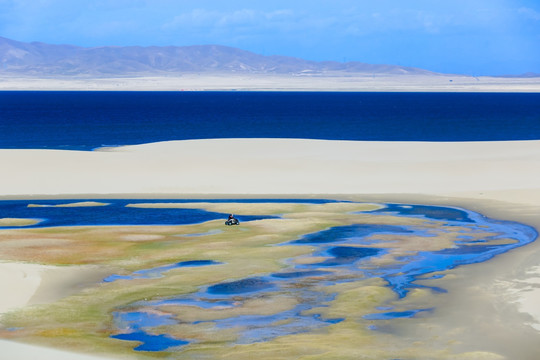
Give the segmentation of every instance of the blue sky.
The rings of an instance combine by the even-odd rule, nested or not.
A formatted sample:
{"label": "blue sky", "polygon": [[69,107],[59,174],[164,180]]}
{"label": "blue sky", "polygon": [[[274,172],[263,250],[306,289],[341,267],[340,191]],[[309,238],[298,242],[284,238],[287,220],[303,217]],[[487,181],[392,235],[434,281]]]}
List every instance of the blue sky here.
{"label": "blue sky", "polygon": [[519,74],[526,72],[540,72],[540,0],[286,0],[195,0],[0,0],[0,36],[22,41],[38,41],[57,44],[71,44],[83,46],[124,45],[179,45],[218,44],[236,47],[266,55],[285,55],[314,60],[357,61],[379,64],[391,64],[419,67],[438,72],[483,75]]}

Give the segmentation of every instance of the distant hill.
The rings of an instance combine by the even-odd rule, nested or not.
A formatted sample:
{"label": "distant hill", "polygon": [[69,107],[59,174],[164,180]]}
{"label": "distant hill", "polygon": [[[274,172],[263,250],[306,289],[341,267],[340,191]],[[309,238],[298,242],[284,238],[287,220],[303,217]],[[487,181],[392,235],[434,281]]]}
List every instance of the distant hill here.
{"label": "distant hill", "polygon": [[387,74],[436,75],[436,73],[417,68],[389,65],[376,65],[357,62],[349,62],[343,63],[331,61],[318,62],[283,56],[266,56],[235,48],[217,45],[146,47],[133,46],[123,47],[93,47],[89,48],[69,45],[55,45],[38,42],[26,43],[0,37],[0,73],[31,76],[94,76],[107,77],[121,75],[125,76],[160,75],[190,73],[226,73],[316,75],[344,73],[367,74]]}
{"label": "distant hill", "polygon": [[526,72],[528,73],[525,73],[517,75],[503,75],[497,76],[495,77],[510,78],[538,78],[540,77],[540,73]]}

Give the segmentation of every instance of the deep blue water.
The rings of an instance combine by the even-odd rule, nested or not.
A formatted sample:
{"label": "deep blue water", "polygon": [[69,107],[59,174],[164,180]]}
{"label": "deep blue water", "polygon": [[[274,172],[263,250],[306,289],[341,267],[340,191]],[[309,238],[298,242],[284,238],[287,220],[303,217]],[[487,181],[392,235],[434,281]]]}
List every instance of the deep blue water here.
{"label": "deep blue water", "polygon": [[47,148],[88,150],[107,145],[128,145],[170,140],[213,138],[299,138],[351,140],[421,141],[472,141],[540,139],[540,93],[349,93],[293,92],[20,92],[0,92],[0,148]]}
{"label": "deep blue water", "polygon": [[144,324],[145,327],[150,326],[168,325],[175,323],[170,315],[166,315],[150,314],[142,312],[136,312],[132,313],[116,313],[116,318],[121,327],[127,328],[131,331],[127,333],[122,333],[111,336],[113,338],[123,340],[140,342],[141,344],[134,348],[134,350],[152,352],[165,350],[169,348],[188,344],[190,342],[179,339],[176,339],[170,336],[162,334],[156,335],[143,331],[141,324]]}
{"label": "deep blue water", "polygon": [[272,283],[266,280],[259,278],[245,278],[245,279],[229,282],[221,283],[210,286],[207,290],[209,294],[220,295],[232,295],[250,293],[268,289],[273,287]]}
{"label": "deep blue water", "polygon": [[[129,200],[110,199],[106,200],[90,200],[108,204],[104,206],[76,207],[58,207],[54,206],[87,201],[88,200],[0,200],[0,218],[21,218],[40,219],[39,223],[24,228],[65,226],[125,225],[173,225],[194,224],[219,219],[227,220],[228,214],[210,212],[198,209],[166,208],[147,208],[127,207],[128,204],[155,203],[178,203],[207,201],[218,202],[232,201],[229,200]],[[269,218],[274,216],[257,216],[241,215],[237,217],[240,222]],[[302,202],[321,203],[327,202],[324,200],[302,200]],[[254,200],[233,200],[237,202],[245,202]],[[0,226],[0,230],[10,228],[9,226]],[[29,207],[29,205],[39,205],[39,207]],[[259,200],[265,202],[278,200]],[[283,202],[294,202],[290,199]]]}
{"label": "deep blue water", "polygon": [[[0,200],[0,218],[14,218],[37,219],[42,221],[34,225],[24,227],[29,228],[64,226],[126,225],[169,225],[194,224],[217,219],[226,219],[228,214],[219,213],[196,209],[166,208],[147,208],[127,207],[128,204],[159,203],[224,202],[274,202],[318,204],[332,202],[336,200],[310,199],[297,200],[293,199],[239,199],[235,200],[227,199],[186,200],[178,199],[172,200],[154,199],[150,200],[136,199],[117,199],[91,200],[77,199],[75,200]],[[74,207],[59,207],[55,205],[64,205],[86,201],[92,201],[107,204],[106,206]],[[261,216],[239,215],[235,217],[241,222],[271,218],[275,216]],[[0,226],[0,229],[13,228],[8,226]],[[191,236],[210,235],[206,234],[192,234]],[[39,205],[34,207],[28,205]]]}

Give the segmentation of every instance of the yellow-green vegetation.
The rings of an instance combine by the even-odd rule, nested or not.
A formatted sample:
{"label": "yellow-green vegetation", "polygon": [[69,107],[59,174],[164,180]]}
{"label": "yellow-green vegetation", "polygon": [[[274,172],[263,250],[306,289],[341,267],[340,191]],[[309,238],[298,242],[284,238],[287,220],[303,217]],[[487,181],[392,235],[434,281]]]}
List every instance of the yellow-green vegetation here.
{"label": "yellow-green vegetation", "polygon": [[357,203],[347,203],[343,202],[337,203],[318,204],[300,203],[250,203],[230,202],[222,203],[200,202],[194,202],[192,203],[146,203],[128,204],[127,207],[148,208],[174,208],[197,209],[203,209],[209,211],[223,213],[231,213],[239,215],[269,215],[313,212],[320,212],[327,213],[335,211],[339,212],[366,211],[376,210],[383,207],[377,204]]}
{"label": "yellow-green vegetation", "polygon": [[29,226],[37,224],[42,221],[38,219],[13,218],[0,218],[0,227],[18,227]]}
{"label": "yellow-green vegetation", "polygon": [[[271,359],[322,359],[455,358],[453,352],[407,343],[390,333],[369,331],[370,322],[362,316],[378,312],[377,306],[396,302],[396,295],[380,278],[369,278],[335,284],[315,285],[318,292],[335,295],[334,300],[304,313],[316,313],[327,319],[340,318],[344,321],[311,331],[272,338],[268,341],[244,344],[237,343],[238,328],[217,328],[211,321],[245,315],[272,315],[294,308],[301,300],[283,290],[273,297],[262,296],[239,301],[236,305],[206,309],[194,306],[162,306],[155,310],[148,302],[197,292],[203,286],[279,272],[295,264],[319,262],[325,258],[308,258],[314,247],[285,244],[302,236],[336,226],[356,224],[376,224],[418,226],[428,233],[444,233],[436,242],[432,237],[407,237],[403,235],[375,234],[368,238],[380,240],[375,247],[393,249],[386,255],[372,260],[371,266],[396,261],[396,256],[403,256],[423,249],[436,250],[450,247],[468,229],[446,228],[441,222],[369,213],[381,207],[375,204],[341,203],[317,204],[269,203],[164,203],[136,205],[148,207],[184,207],[239,214],[282,214],[280,218],[246,222],[239,226],[225,227],[221,219],[193,225],[171,226],[136,226],[76,227],[3,230],[0,239],[0,260],[21,261],[55,265],[97,264],[109,268],[113,274],[128,275],[138,270],[153,268],[191,260],[214,260],[218,265],[173,269],[156,278],[142,278],[98,283],[75,294],[50,304],[29,307],[6,314],[1,318],[0,337],[99,354],[127,355],[132,358]],[[156,329],[171,336],[194,341],[177,351],[135,352],[133,342],[110,338],[120,331],[113,322],[113,313],[130,309],[147,313],[168,314],[180,321],[175,325],[167,325]],[[429,296],[416,289],[407,300],[423,304]],[[483,234],[469,231],[467,235],[479,237]],[[408,303],[404,300],[399,306],[407,308]],[[466,359],[471,354],[459,354]]]}
{"label": "yellow-green vegetation", "polygon": [[106,203],[90,201],[85,201],[87,202],[80,202],[61,204],[52,205],[36,204],[29,204],[28,207],[80,207],[92,207],[107,206],[110,204]]}

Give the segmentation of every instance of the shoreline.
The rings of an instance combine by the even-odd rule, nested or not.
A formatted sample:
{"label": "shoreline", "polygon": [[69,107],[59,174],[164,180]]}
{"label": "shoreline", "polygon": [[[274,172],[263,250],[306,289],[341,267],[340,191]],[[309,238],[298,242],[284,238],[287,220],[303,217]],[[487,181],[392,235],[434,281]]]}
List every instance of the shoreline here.
{"label": "shoreline", "polygon": [[233,75],[224,73],[196,74],[185,73],[166,76],[148,76],[98,77],[27,77],[8,74],[0,77],[0,91],[167,91],[315,91],[360,92],[540,92],[540,77],[524,78],[512,78],[481,76],[477,77],[452,74],[430,75],[398,75],[357,73],[312,75],[290,74],[241,74]]}
{"label": "shoreline", "polygon": [[4,313],[21,308],[25,306],[50,303],[79,291],[90,285],[94,284],[99,280],[111,272],[92,265],[80,265],[62,266],[44,265],[33,263],[0,260],[0,282],[2,288],[6,287],[10,289],[9,293],[5,294],[0,301],[0,317]]}
{"label": "shoreline", "polygon": [[[400,143],[327,141],[317,140],[229,139],[168,142],[118,148],[111,151],[82,152],[55,150],[0,150],[0,158],[10,176],[0,179],[0,199],[64,199],[68,200],[120,198],[147,199],[238,199],[246,198],[329,199],[374,202],[390,202],[463,207],[495,219],[516,221],[533,227],[540,233],[540,150],[540,141],[473,143]],[[497,337],[504,333],[517,344],[540,336],[540,318],[534,306],[540,299],[540,293],[532,290],[540,278],[540,240],[484,262],[454,269],[455,276],[445,281],[450,295],[434,315],[431,331],[443,333],[447,329],[434,322],[449,323],[461,322],[464,326],[473,319],[484,322],[498,331],[486,335],[486,342],[509,344]],[[66,282],[43,282],[33,294],[37,297],[56,286],[66,286]],[[460,308],[477,305],[474,317],[467,316]],[[238,159],[230,165],[223,162],[229,152],[238,154]],[[514,348],[508,358],[520,358],[518,349]],[[341,193],[330,194],[332,189],[339,189]]]}
{"label": "shoreline", "polygon": [[77,194],[114,196],[120,194],[149,194],[157,196],[206,194],[213,197],[228,194],[256,195],[265,194],[269,196],[323,194],[422,194],[498,200],[532,204],[540,204],[540,185],[536,182],[540,175],[540,141],[472,142],[447,143],[308,140],[302,139],[210,139],[160,142],[88,152],[63,150],[0,149],[0,160],[5,166],[6,177],[0,178],[0,197],[47,196],[62,197]]}

